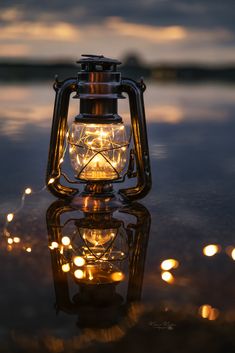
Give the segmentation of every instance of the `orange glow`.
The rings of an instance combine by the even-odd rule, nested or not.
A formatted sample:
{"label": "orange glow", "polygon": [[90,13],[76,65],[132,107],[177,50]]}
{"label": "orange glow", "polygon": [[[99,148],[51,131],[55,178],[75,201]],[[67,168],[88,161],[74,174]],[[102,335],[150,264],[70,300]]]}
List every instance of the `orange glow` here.
{"label": "orange glow", "polygon": [[209,257],[213,256],[219,252],[220,251],[220,247],[217,245],[215,244],[211,244],[206,246],[203,248],[203,253],[205,256],[209,256]]}
{"label": "orange glow", "polygon": [[161,264],[161,269],[165,271],[169,271],[169,270],[177,268],[179,266],[179,262],[177,260],[173,259],[168,259],[164,260]]}
{"label": "orange glow", "polygon": [[202,305],[199,309],[199,313],[202,317],[203,318],[208,318],[211,310],[212,308],[211,306],[206,304],[207,305]]}
{"label": "orange glow", "polygon": [[115,272],[111,274],[111,279],[116,282],[123,281],[125,277],[123,273],[121,272]]}
{"label": "orange glow", "polygon": [[26,252],[30,253],[32,251],[31,247],[27,247],[26,250]]}
{"label": "orange glow", "polygon": [[74,276],[78,279],[82,279],[84,276],[84,272],[82,270],[78,269],[74,272]]}
{"label": "orange glow", "polygon": [[64,264],[62,266],[62,271],[65,272],[69,272],[70,270],[70,264],[68,263]]}
{"label": "orange glow", "polygon": [[216,320],[218,318],[219,314],[219,310],[215,308],[214,309],[211,305],[205,304],[206,305],[202,305],[199,309],[199,314],[202,318],[207,319],[211,321]]}
{"label": "orange glow", "polygon": [[172,284],[175,280],[173,275],[168,271],[165,271],[161,273],[161,276],[162,280],[170,284]]}

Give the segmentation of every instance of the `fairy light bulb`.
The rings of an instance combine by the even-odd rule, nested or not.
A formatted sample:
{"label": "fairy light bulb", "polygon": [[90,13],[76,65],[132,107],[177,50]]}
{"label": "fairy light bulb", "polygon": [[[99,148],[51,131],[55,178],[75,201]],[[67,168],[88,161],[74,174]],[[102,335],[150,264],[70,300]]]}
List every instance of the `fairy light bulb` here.
{"label": "fairy light bulb", "polygon": [[74,264],[78,267],[80,267],[84,266],[85,262],[85,259],[84,258],[80,256],[77,256],[73,258],[73,260]]}
{"label": "fairy light bulb", "polygon": [[25,189],[25,193],[26,195],[30,195],[32,193],[32,189],[28,187],[28,188]]}
{"label": "fairy light bulb", "polygon": [[169,270],[177,268],[179,266],[179,262],[177,260],[173,259],[168,259],[164,260],[161,264],[161,269],[165,271],[169,271]]}
{"label": "fairy light bulb", "polygon": [[7,216],[7,221],[10,222],[13,220],[14,216],[14,214],[13,213],[9,213]]}
{"label": "fairy light bulb", "polygon": [[65,272],[69,272],[70,270],[70,264],[68,263],[64,264],[62,266],[62,271]]}
{"label": "fairy light bulb", "polygon": [[74,274],[75,278],[80,279],[82,279],[84,276],[84,272],[82,270],[78,269],[75,271],[74,270]]}
{"label": "fairy light bulb", "polygon": [[206,256],[211,257],[218,253],[220,251],[220,247],[218,245],[214,244],[210,244],[206,246],[203,249],[203,254]]}
{"label": "fairy light bulb", "polygon": [[68,246],[69,245],[71,241],[69,237],[68,236],[64,236],[61,240],[61,241],[64,246]]}
{"label": "fairy light bulb", "polygon": [[55,180],[55,178],[50,178],[48,182],[48,184],[53,184]]}
{"label": "fairy light bulb", "polygon": [[174,282],[174,277],[169,271],[166,271],[162,272],[161,276],[162,280],[170,284]]}

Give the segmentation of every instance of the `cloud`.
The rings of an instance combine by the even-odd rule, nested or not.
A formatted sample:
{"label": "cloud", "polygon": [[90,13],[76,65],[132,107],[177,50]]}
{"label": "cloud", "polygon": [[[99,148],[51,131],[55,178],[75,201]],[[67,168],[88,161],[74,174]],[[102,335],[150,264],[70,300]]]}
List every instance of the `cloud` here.
{"label": "cloud", "polygon": [[124,21],[120,18],[111,18],[106,21],[106,25],[111,29],[123,36],[128,36],[140,38],[156,43],[161,43],[173,41],[181,41],[188,40],[196,42],[217,41],[222,40],[220,41],[230,40],[234,38],[234,36],[232,32],[228,30],[218,28],[213,30],[205,29],[193,29],[181,26],[154,26],[132,23]]}
{"label": "cloud", "polygon": [[30,49],[28,45],[24,44],[0,44],[0,56],[5,57],[9,57],[24,56],[28,55],[30,53]]}
{"label": "cloud", "polygon": [[79,35],[78,29],[73,25],[69,23],[61,22],[55,22],[51,24],[40,22],[17,22],[15,23],[6,24],[0,28],[0,40],[9,40],[13,39],[14,40],[18,39],[31,40],[42,40],[46,41],[51,40],[56,40],[54,41],[60,40],[73,41],[78,39]]}

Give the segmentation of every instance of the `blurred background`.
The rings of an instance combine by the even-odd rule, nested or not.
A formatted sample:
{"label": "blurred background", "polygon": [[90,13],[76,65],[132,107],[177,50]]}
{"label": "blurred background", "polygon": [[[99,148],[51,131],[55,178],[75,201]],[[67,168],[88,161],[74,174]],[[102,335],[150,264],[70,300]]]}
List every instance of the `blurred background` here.
{"label": "blurred background", "polygon": [[[235,227],[234,211],[235,207],[235,116],[235,0],[196,0],[121,0],[117,1],[103,0],[39,0],[0,0],[0,184],[0,224],[4,225],[5,215],[20,206],[20,198],[24,189],[30,186],[34,192],[45,186],[45,176],[55,93],[52,87],[56,73],[62,79],[76,75],[78,68],[76,62],[82,54],[100,54],[122,61],[121,71],[125,76],[137,79],[143,76],[146,83],[145,102],[153,180],[153,187],[150,193],[142,202],[151,213],[152,222],[143,287],[143,303],[151,302],[158,312],[160,306],[200,319],[199,308],[207,303],[217,310],[218,315],[213,320],[230,321],[234,326],[234,259],[226,249],[235,249],[234,237]],[[0,325],[2,346],[14,331],[37,332],[50,325],[58,337],[70,335],[68,328],[76,326],[63,316],[58,319],[53,311],[54,293],[51,274],[45,219],[46,208],[55,199],[44,190],[40,195],[36,194],[28,196],[23,214],[19,213],[16,219],[14,234],[26,240],[32,251],[11,249],[2,238],[0,265],[6,270],[1,272],[1,282],[3,286],[0,296],[2,318]],[[200,345],[209,331],[205,328],[194,337],[195,331],[192,327],[192,336],[186,335],[184,329],[176,331],[175,338],[182,332],[181,351],[195,351],[195,344]],[[160,267],[161,260],[175,258],[179,264],[172,286],[162,280]],[[217,332],[208,338],[207,352],[223,352],[215,347],[214,338],[223,341]],[[209,257],[202,253],[207,244],[215,244],[220,251]],[[125,119],[129,117],[128,103],[121,103],[119,113]],[[78,102],[71,99],[70,118],[78,113]],[[155,337],[157,332],[148,323],[140,328]],[[226,342],[231,342],[233,335],[221,326]],[[156,345],[165,352],[164,345],[156,343],[149,348],[149,352],[155,352]],[[159,323],[157,314],[150,317],[149,321]],[[226,351],[234,352],[235,342],[232,347],[228,345]],[[144,351],[147,347],[142,343],[138,351]],[[183,344],[188,336],[189,349]],[[140,336],[138,331],[132,343]],[[151,342],[146,335],[146,342]],[[175,318],[170,322],[175,324]]]}

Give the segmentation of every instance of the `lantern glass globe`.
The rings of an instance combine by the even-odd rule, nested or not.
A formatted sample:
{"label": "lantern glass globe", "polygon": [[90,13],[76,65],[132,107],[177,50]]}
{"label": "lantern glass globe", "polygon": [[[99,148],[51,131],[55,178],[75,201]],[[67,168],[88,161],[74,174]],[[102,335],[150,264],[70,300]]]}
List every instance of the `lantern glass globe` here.
{"label": "lantern glass globe", "polygon": [[100,180],[113,180],[121,178],[121,173],[126,165],[129,141],[126,129],[123,123],[109,124],[93,124],[74,122],[71,126],[68,139],[69,139],[69,151],[71,163],[76,177],[81,180],[95,181]]}

